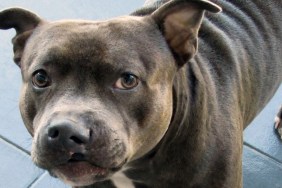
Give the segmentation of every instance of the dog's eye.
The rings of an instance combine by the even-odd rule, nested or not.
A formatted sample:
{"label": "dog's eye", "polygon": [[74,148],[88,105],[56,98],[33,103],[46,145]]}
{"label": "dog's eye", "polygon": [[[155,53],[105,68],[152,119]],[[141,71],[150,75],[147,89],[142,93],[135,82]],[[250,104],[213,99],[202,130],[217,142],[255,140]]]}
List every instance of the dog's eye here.
{"label": "dog's eye", "polygon": [[35,72],[34,72],[32,77],[32,81],[33,85],[39,88],[44,88],[49,86],[50,84],[50,80],[47,74],[44,70],[39,70]]}
{"label": "dog's eye", "polygon": [[128,90],[133,88],[137,86],[139,83],[139,79],[134,75],[130,73],[126,73],[122,74],[120,78],[117,81],[114,86],[116,88],[124,90]]}

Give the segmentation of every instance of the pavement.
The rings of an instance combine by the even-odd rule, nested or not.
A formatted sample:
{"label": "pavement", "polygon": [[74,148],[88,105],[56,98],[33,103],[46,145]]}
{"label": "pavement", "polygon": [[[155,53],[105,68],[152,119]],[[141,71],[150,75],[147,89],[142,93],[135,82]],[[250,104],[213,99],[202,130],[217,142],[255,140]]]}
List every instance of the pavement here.
{"label": "pavement", "polygon": [[[5,31],[0,30],[0,35],[0,123],[0,188],[60,188],[69,187],[56,179],[49,176],[48,172],[40,169],[33,165],[30,157],[31,143],[31,139],[22,122],[18,107],[21,79],[20,71],[16,65],[12,62],[12,49],[11,40],[15,33],[13,30]],[[273,125],[273,120],[282,101],[282,85],[274,97],[264,109],[244,132],[243,172],[243,183],[245,188],[282,188],[282,142],[274,130]],[[23,7],[40,14],[40,16],[48,20],[69,19],[107,19],[113,17],[127,14],[142,6],[145,1],[139,0],[133,0],[130,1],[122,0],[117,1],[109,0],[98,1],[88,0],[79,1],[75,0],[62,1],[50,0],[35,1],[37,0],[6,0],[0,2],[0,10],[9,7]]]}

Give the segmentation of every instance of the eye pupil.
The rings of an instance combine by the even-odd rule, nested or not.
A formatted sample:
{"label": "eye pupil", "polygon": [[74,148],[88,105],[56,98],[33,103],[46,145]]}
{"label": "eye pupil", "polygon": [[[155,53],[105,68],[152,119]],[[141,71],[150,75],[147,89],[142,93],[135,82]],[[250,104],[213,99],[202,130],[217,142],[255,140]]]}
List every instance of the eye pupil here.
{"label": "eye pupil", "polygon": [[127,86],[131,86],[135,84],[136,80],[134,76],[129,74],[125,74],[127,75],[124,75],[123,80],[123,85],[129,87]]}
{"label": "eye pupil", "polygon": [[36,74],[36,78],[39,83],[43,83],[47,81],[47,79],[45,75],[40,74]]}

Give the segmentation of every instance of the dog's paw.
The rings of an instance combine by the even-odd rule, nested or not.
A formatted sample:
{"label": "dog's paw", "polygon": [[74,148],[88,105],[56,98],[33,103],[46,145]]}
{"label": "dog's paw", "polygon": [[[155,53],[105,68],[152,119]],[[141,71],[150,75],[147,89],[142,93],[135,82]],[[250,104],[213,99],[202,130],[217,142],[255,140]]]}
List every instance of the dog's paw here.
{"label": "dog's paw", "polygon": [[281,106],[278,113],[277,114],[275,118],[275,122],[274,125],[275,123],[275,128],[280,136],[282,140],[282,106]]}

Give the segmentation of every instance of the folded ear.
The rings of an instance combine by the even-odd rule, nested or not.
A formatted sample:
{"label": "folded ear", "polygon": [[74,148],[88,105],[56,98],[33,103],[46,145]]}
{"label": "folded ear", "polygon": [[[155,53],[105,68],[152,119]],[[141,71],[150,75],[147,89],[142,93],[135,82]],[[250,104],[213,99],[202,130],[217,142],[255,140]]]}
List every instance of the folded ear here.
{"label": "folded ear", "polygon": [[20,66],[20,62],[24,48],[26,42],[29,37],[42,20],[35,14],[27,10],[19,8],[9,8],[11,9],[6,9],[0,12],[0,29],[7,29],[14,28],[16,31],[16,35],[13,39],[12,41],[14,46],[13,48],[14,52],[14,60],[17,65]]}
{"label": "folded ear", "polygon": [[175,1],[170,1],[162,6],[150,15],[155,21],[158,25],[162,32],[168,44],[176,57],[177,57],[179,66],[181,66],[194,56],[197,50],[198,42],[198,34],[205,10],[215,13],[220,12],[221,8],[213,3],[209,1],[203,0],[173,0]]}

